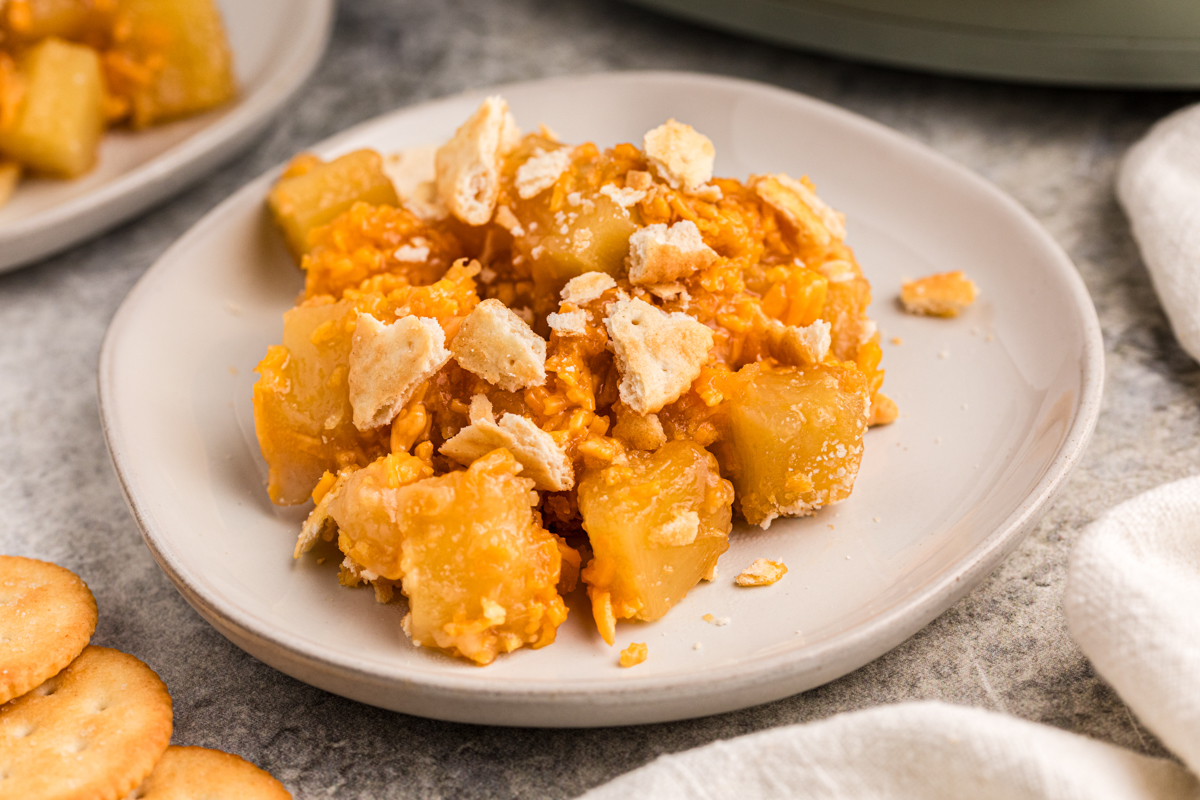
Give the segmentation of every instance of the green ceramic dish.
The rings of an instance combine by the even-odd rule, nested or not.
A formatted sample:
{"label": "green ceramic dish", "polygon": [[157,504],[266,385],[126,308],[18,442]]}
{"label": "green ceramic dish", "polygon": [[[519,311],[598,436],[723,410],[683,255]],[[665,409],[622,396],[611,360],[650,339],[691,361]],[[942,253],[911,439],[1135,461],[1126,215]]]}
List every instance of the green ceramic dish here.
{"label": "green ceramic dish", "polygon": [[1050,83],[1151,88],[1200,88],[1200,3],[1193,0],[877,0],[631,0],[638,4],[694,21],[786,44],[890,65],[977,77]]}

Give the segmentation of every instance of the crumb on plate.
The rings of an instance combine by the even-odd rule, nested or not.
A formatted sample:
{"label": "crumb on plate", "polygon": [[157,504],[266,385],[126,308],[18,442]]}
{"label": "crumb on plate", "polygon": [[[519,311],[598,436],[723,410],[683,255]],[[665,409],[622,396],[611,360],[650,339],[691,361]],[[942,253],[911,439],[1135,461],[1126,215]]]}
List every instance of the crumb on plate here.
{"label": "crumb on plate", "polygon": [[900,297],[906,311],[911,314],[944,317],[956,317],[974,302],[978,293],[978,287],[966,277],[964,272],[956,271],[932,275],[902,284]]}
{"label": "crumb on plate", "polygon": [[646,643],[632,643],[620,652],[620,667],[627,668],[637,665],[645,661],[648,656],[648,648]]}

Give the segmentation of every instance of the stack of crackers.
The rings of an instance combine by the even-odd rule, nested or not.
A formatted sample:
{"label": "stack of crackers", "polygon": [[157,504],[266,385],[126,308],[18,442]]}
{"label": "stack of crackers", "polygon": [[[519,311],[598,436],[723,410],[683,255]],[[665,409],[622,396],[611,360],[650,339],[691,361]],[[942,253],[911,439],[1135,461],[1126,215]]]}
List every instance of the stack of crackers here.
{"label": "stack of crackers", "polygon": [[197,800],[202,797],[217,800],[292,800],[289,791],[269,774],[238,756],[207,748],[168,746],[173,730],[171,697],[158,675],[136,657],[111,649],[88,645],[97,621],[97,605],[87,585],[75,574],[57,565],[27,558],[0,555],[0,800]]}

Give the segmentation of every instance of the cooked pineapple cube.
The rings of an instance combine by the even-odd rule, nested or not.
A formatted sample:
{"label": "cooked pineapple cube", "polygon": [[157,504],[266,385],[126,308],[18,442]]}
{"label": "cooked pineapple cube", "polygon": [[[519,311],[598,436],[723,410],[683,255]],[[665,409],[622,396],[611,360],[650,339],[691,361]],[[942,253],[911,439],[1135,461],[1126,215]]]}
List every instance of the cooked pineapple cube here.
{"label": "cooked pineapple cube", "polygon": [[283,231],[290,250],[298,261],[309,249],[309,233],[317,227],[328,224],[359,201],[374,205],[400,205],[393,186],[383,169],[383,160],[377,152],[365,149],[344,155],[330,162],[315,164],[305,161],[305,171],[281,179],[269,194],[268,203],[276,222]]}
{"label": "cooked pineapple cube", "polygon": [[[596,194],[578,208],[571,208],[572,215],[563,215],[563,223],[557,223],[553,217],[547,218],[538,228],[549,233],[539,238],[530,253],[537,296],[555,301],[561,288],[571,279],[588,272],[604,272],[620,278],[625,272],[625,257],[629,250],[629,238],[638,228],[622,209],[604,195]],[[542,311],[546,313],[557,309],[556,304]]]}
{"label": "cooked pineapple cube", "polygon": [[97,147],[104,128],[104,89],[99,60],[95,50],[49,37],[29,49],[21,59],[20,70],[24,91],[14,119],[0,130],[0,153],[37,171],[63,177],[75,177],[88,171],[95,164]]}
{"label": "cooked pineapple cube", "polygon": [[[482,664],[490,663],[498,653],[509,652],[527,644],[536,649],[553,642],[559,625],[566,619],[567,609],[557,589],[562,563],[561,542],[542,527],[532,508],[538,502],[531,480],[519,477],[520,466],[507,450],[500,449],[475,461],[470,468],[392,488],[383,467],[364,480],[358,491],[344,490],[330,508],[339,525],[339,546],[354,560],[385,578],[400,578],[410,609],[404,628],[416,644],[438,648]],[[365,500],[362,510],[353,507]]]}
{"label": "cooked pineapple cube", "polygon": [[324,471],[367,464],[388,451],[388,428],[361,433],[353,424],[348,385],[348,360],[356,313],[351,302],[301,305],[285,313],[283,344],[271,347],[257,369],[261,376],[254,388],[255,427],[262,452],[269,468],[268,492],[274,503],[286,505],[304,503]]}
{"label": "cooked pineapple cube", "polygon": [[219,10],[213,0],[118,0],[115,53],[144,69],[146,77],[129,85],[133,126],[144,127],[166,120],[201,112],[226,102],[236,94],[236,84],[232,69],[232,59]]}
{"label": "cooked pineapple cube", "polygon": [[[388,426],[361,432],[354,425],[349,393],[349,357],[359,312],[368,312],[387,325],[407,315],[449,319],[466,316],[478,301],[473,276],[479,269],[478,264],[455,264],[438,282],[422,287],[404,286],[385,293],[370,292],[332,304],[329,297],[315,297],[285,313],[282,345],[271,347],[257,369],[261,377],[254,387],[255,426],[262,453],[269,467],[268,491],[273,502],[284,505],[304,503],[324,472],[365,466],[391,449]],[[414,444],[410,438],[403,447]]]}
{"label": "cooked pineapple cube", "polygon": [[335,495],[328,504],[327,515],[337,523],[339,548],[358,565],[372,574],[394,581],[402,578],[401,557],[406,528],[398,525],[393,513],[397,502],[408,495],[399,492],[400,488],[432,476],[433,470],[427,462],[406,453],[394,453],[380,458],[366,467],[349,474],[336,484]]}
{"label": "cooked pineapple cube", "polygon": [[724,474],[728,475],[737,492],[739,508],[748,522],[767,527],[776,516],[805,515],[820,507],[844,500],[850,493],[860,464],[869,413],[869,383],[856,367],[829,363],[805,367],[778,367],[760,362],[743,367],[733,378],[733,388],[729,396],[729,436],[714,446]]}
{"label": "cooked pineapple cube", "polygon": [[728,547],[733,489],[729,482],[721,478],[716,459],[693,440],[678,440],[666,443],[653,454],[635,450],[628,455],[628,464],[611,466],[588,473],[578,486],[579,506],[594,556],[583,572],[598,628],[606,641],[613,644],[615,619],[657,620],[685,596],[702,578],[711,575],[719,557]]}
{"label": "cooked pineapple cube", "polygon": [[3,206],[11,197],[14,193],[19,182],[21,174],[21,166],[15,162],[0,160],[0,206]]}

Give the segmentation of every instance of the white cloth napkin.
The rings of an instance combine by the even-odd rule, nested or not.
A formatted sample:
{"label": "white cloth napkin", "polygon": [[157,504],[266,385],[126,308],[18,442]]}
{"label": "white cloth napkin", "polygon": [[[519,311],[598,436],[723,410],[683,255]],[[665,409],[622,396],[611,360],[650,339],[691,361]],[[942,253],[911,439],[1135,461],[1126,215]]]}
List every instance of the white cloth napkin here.
{"label": "white cloth napkin", "polygon": [[1179,342],[1193,358],[1200,360],[1200,105],[1186,108],[1159,122],[1125,157],[1118,179],[1118,196],[1131,222],[1133,232],[1157,293]]}
{"label": "white cloth napkin", "polygon": [[1196,774],[1200,775],[1200,477],[1193,477],[1156,488],[1118,506],[1089,528],[1072,552],[1064,604],[1071,633],[1100,675],[1116,690],[1143,723]]}
{"label": "white cloth napkin", "polygon": [[[588,800],[736,798],[742,800],[795,798],[873,800],[1200,800],[1200,780],[1173,761],[1142,756],[1109,744],[1001,714],[938,703],[908,703],[841,715],[820,722],[776,729],[661,758],[583,796]],[[1200,774],[1200,478],[1192,478],[1155,489],[1112,510],[1084,531],[1072,554],[1065,604],[1070,630],[1081,648],[1147,727],[1188,765]]]}
{"label": "white cloth napkin", "polygon": [[1200,795],[1200,783],[1182,767],[1057,729],[982,710],[931,702],[902,704],[841,715],[819,722],[776,729],[709,745],[682,754],[664,757],[586,794],[582,800],[630,800],[637,797],[658,800],[791,800],[1150,800],[1193,800]]}

